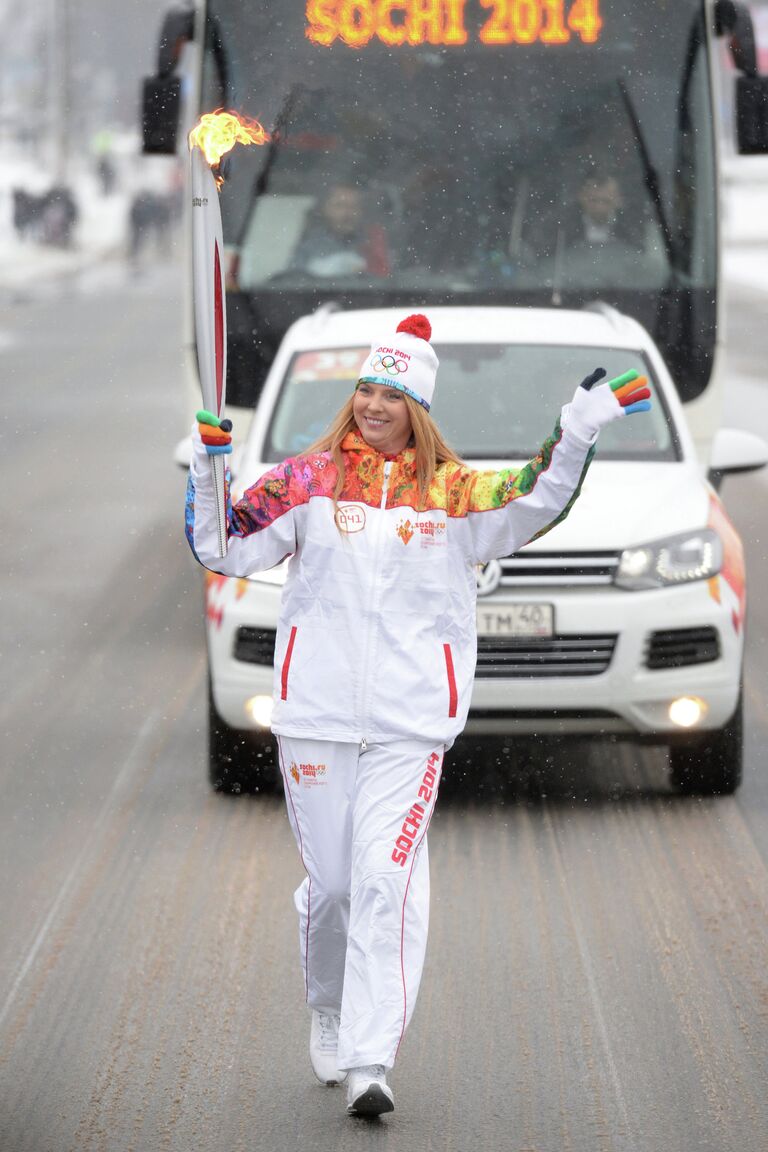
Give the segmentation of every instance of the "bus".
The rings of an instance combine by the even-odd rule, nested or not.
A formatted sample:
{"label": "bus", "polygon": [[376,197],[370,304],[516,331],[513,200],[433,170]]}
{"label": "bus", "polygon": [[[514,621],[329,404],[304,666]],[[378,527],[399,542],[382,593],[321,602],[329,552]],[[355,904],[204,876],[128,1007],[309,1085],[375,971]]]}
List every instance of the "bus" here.
{"label": "bus", "polygon": [[228,263],[228,406],[251,410],[284,332],[292,321],[323,306],[344,309],[462,304],[582,308],[600,300],[641,321],[662,350],[682,399],[703,463],[720,420],[723,378],[720,315],[716,40],[725,37],[739,73],[736,91],[738,150],[768,152],[768,85],[758,74],[749,9],[730,0],[311,0],[211,0],[168,12],[161,34],[158,73],[144,83],[144,151],[171,152],[187,146],[179,124],[221,107],[259,119],[273,134],[267,148],[238,149],[228,160],[221,204]]}

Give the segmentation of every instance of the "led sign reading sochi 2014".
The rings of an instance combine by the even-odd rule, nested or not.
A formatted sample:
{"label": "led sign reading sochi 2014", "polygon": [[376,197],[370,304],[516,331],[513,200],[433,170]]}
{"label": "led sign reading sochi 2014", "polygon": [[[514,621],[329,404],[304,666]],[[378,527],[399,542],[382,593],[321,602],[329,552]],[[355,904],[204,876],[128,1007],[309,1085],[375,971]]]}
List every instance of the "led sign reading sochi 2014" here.
{"label": "led sign reading sochi 2014", "polygon": [[[308,0],[306,6],[307,38],[318,45],[329,46],[337,39],[354,48],[363,48],[375,39],[390,47],[427,44],[449,46],[464,45],[469,37],[465,20],[465,11],[468,0]],[[473,34],[480,43],[488,45],[525,44],[563,45],[574,39],[586,44],[597,43],[601,31],[600,0],[471,0],[472,4],[488,11],[488,15]]]}

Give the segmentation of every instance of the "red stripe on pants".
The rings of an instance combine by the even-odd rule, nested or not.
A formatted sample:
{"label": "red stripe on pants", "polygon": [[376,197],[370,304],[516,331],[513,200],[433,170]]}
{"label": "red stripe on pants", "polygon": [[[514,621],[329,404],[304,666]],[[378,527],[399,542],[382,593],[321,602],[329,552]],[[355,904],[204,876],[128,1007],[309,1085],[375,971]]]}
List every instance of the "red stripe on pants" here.
{"label": "red stripe on pants", "polygon": [[444,643],[444,651],[449,689],[449,717],[455,717],[457,713],[457,705],[458,701],[452,653],[450,644]]}

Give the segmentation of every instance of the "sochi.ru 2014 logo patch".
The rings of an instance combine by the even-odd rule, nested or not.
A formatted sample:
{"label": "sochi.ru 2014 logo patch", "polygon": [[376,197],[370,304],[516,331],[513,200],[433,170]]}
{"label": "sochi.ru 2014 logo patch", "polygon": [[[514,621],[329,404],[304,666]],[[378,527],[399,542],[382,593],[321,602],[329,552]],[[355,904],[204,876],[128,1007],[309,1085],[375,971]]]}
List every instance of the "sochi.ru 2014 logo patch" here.
{"label": "sochi.ru 2014 logo patch", "polygon": [[360,504],[345,504],[339,506],[335,515],[335,522],[340,531],[347,533],[353,533],[361,531],[365,527],[366,519],[365,507]]}
{"label": "sochi.ru 2014 logo patch", "polygon": [[408,519],[399,521],[396,527],[397,534],[406,546],[414,535],[414,528],[412,522]]}
{"label": "sochi.ru 2014 logo patch", "polygon": [[327,765],[323,763],[319,764],[309,763],[302,763],[298,764],[292,760],[289,771],[292,777],[298,786],[303,780],[306,785],[317,785],[326,783],[327,773]]}

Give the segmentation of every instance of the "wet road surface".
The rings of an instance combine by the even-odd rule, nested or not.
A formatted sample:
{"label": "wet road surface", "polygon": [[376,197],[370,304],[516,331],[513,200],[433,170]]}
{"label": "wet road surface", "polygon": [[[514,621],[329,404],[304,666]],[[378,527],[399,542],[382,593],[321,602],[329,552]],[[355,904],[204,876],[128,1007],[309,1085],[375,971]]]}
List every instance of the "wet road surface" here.
{"label": "wet road surface", "polygon": [[[534,744],[510,750],[467,748],[455,755],[430,833],[433,891],[430,945],[419,1004],[392,1081],[398,1110],[378,1123],[347,1119],[342,1091],[323,1089],[311,1075],[291,893],[303,875],[280,797],[222,797],[208,791],[205,758],[205,677],[200,578],[180,532],[184,475],[170,464],[171,448],[182,431],[182,357],[175,273],[151,270],[135,281],[105,268],[58,292],[16,302],[5,311],[0,349],[6,384],[1,432],[6,556],[2,572],[0,707],[3,737],[0,923],[0,1149],[4,1152],[104,1152],[370,1149],[542,1152],[764,1152],[768,1138],[768,764],[768,680],[766,475],[727,480],[725,501],[747,544],[750,587],[746,780],[735,798],[681,799],[668,789],[664,751],[617,744]],[[743,292],[731,297],[740,394],[763,406],[762,300]]]}

